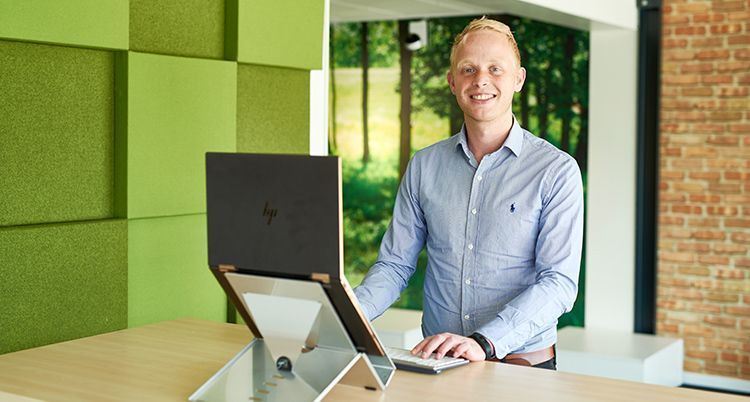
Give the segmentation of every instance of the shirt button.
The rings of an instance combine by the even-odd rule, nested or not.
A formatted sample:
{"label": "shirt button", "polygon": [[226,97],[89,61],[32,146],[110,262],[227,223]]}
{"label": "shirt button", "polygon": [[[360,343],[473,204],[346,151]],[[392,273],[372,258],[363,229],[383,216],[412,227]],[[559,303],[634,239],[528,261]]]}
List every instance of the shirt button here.
{"label": "shirt button", "polygon": [[477,177],[477,180],[480,181],[482,180],[482,176],[481,175]]}
{"label": "shirt button", "polygon": [[466,320],[469,320],[470,319],[470,315],[466,314],[468,315],[464,315],[464,319]]}
{"label": "shirt button", "polygon": [[469,244],[468,247],[469,250],[473,250],[474,247],[473,244]]}
{"label": "shirt button", "polygon": [[476,208],[475,208],[471,210],[471,213],[475,215],[477,212]]}
{"label": "shirt button", "polygon": [[471,284],[471,280],[470,279],[466,279],[465,282],[468,286],[469,285]]}

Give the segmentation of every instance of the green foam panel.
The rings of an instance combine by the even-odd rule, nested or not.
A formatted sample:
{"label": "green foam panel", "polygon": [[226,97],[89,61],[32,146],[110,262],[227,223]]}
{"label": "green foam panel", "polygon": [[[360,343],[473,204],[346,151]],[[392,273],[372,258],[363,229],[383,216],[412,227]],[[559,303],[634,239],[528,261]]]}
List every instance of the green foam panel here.
{"label": "green foam panel", "polygon": [[237,121],[237,151],[242,152],[277,153],[309,153],[309,71],[284,68],[246,65],[240,64],[238,68]]}
{"label": "green foam panel", "polygon": [[126,328],[127,320],[127,225],[126,220],[104,220],[76,223],[0,228],[0,319],[0,353],[4,353]]}
{"label": "green foam panel", "polygon": [[128,49],[128,2],[121,0],[0,0],[0,37],[4,38],[72,45],[77,46],[116,49]]}
{"label": "green foam panel", "polygon": [[114,123],[113,118],[113,57],[112,52],[7,41],[0,41],[0,142],[0,226],[109,218],[113,216],[113,177],[114,173],[113,138]]}
{"label": "green foam panel", "polygon": [[129,52],[127,56],[127,218],[136,218],[205,213],[205,152],[210,151],[234,152],[236,148],[236,101],[237,68],[235,62],[185,58]]}
{"label": "green foam panel", "polygon": [[130,0],[130,49],[135,51],[196,57],[224,59],[224,23],[225,15],[224,0]]}
{"label": "green foam panel", "polygon": [[308,69],[322,69],[322,49],[324,28],[325,0],[279,0],[269,1],[247,0],[233,0],[227,2],[227,7],[236,7],[238,19],[237,45],[237,60],[244,63],[258,64]]}
{"label": "green foam panel", "polygon": [[128,256],[129,260],[128,282],[129,286],[128,301],[128,326],[132,327],[160,321],[188,317],[205,319],[223,322],[226,316],[226,298],[220,286],[209,271],[207,254],[206,219],[204,214],[129,220]]}

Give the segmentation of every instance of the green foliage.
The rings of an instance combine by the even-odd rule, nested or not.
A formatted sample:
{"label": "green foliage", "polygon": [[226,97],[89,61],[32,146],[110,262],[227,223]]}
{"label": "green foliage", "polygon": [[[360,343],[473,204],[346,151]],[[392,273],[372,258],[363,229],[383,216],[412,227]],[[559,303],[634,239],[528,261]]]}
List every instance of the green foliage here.
{"label": "green foliage", "polygon": [[[399,52],[397,25],[397,21],[379,21],[375,22],[368,22],[368,35],[369,67],[392,67],[397,65]],[[332,64],[334,68],[361,67],[361,35],[362,23],[337,23],[331,26],[331,43],[333,54]]]}
{"label": "green foliage", "polygon": [[342,180],[343,196],[345,260],[346,273],[353,284],[358,284],[371,266],[376,260],[380,242],[389,224],[398,185],[397,171],[393,167],[393,163],[386,163],[382,160],[375,160],[365,165],[353,160],[343,164]]}

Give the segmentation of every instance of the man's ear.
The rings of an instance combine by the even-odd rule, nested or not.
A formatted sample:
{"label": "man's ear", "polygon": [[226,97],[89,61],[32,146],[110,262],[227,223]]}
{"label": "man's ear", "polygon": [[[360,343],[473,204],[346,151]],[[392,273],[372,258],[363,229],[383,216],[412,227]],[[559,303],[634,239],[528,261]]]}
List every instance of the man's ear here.
{"label": "man's ear", "polygon": [[516,79],[515,87],[514,88],[515,92],[520,92],[525,82],[526,76],[526,69],[522,67],[520,67],[517,74]]}
{"label": "man's ear", "polygon": [[455,95],[455,85],[454,78],[451,71],[449,70],[446,75],[447,82],[448,82],[451,93]]}

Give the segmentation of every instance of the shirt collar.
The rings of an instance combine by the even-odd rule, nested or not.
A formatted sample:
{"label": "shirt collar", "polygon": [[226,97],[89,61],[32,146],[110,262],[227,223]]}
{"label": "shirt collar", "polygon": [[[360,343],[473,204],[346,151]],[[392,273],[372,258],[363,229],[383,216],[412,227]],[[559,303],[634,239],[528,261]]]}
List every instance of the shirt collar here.
{"label": "shirt collar", "polygon": [[[500,149],[507,147],[516,157],[520,156],[521,152],[523,148],[524,138],[523,130],[518,123],[517,119],[513,115],[513,123],[510,132],[503,145]],[[468,146],[466,131],[465,125],[462,125],[461,131],[456,136],[456,146],[460,145],[465,154],[470,157],[472,156],[471,152]]]}

